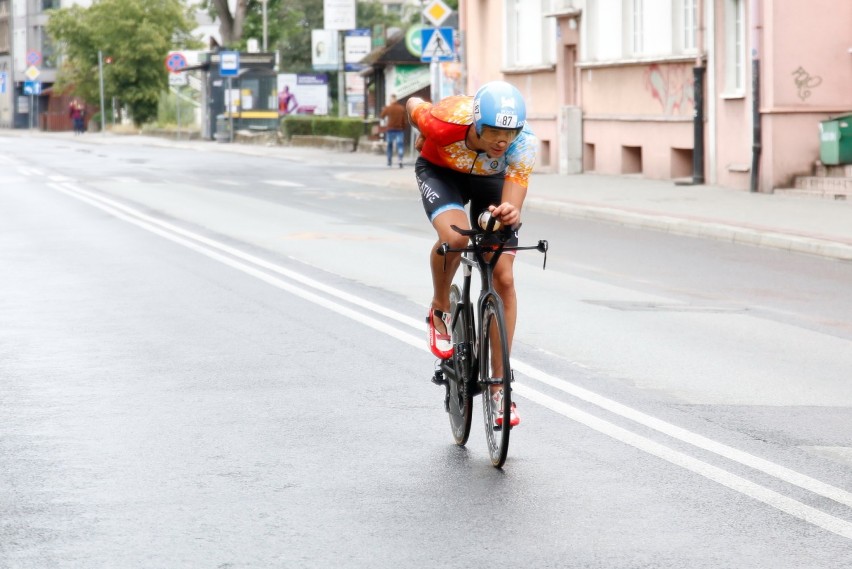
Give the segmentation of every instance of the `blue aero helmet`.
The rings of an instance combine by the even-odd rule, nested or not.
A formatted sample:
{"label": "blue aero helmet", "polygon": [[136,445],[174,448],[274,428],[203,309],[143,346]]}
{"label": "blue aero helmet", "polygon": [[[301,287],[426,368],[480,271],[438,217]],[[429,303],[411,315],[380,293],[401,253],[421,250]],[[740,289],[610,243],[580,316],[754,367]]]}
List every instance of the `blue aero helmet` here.
{"label": "blue aero helmet", "polygon": [[473,101],[474,124],[477,135],[481,136],[483,127],[487,126],[499,129],[519,130],[524,127],[526,119],[526,112],[525,103],[521,94],[518,89],[509,83],[502,81],[493,81],[485,84],[476,92]]}

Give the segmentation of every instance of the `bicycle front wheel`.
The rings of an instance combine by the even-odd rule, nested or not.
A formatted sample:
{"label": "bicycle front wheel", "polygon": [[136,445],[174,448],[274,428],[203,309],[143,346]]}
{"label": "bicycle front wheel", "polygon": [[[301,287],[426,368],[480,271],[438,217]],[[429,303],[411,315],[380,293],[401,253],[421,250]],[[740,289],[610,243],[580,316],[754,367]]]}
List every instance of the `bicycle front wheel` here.
{"label": "bicycle front wheel", "polygon": [[[483,413],[485,425],[486,438],[492,463],[497,468],[502,467],[506,459],[509,445],[511,405],[511,381],[512,375],[509,359],[508,340],[502,299],[491,293],[484,301],[481,316],[480,339],[481,352],[479,356],[481,381],[485,383],[483,391]],[[498,403],[502,394],[502,406]]]}
{"label": "bicycle front wheel", "polygon": [[471,356],[468,322],[470,309],[466,306],[462,306],[460,310],[455,310],[462,296],[458,287],[453,285],[450,292],[451,314],[455,315],[452,324],[452,341],[454,345],[454,353],[452,363],[455,373],[455,379],[448,377],[448,411],[452,435],[457,445],[464,446],[469,437],[472,421],[472,410],[471,395],[467,385],[470,379],[471,371]]}

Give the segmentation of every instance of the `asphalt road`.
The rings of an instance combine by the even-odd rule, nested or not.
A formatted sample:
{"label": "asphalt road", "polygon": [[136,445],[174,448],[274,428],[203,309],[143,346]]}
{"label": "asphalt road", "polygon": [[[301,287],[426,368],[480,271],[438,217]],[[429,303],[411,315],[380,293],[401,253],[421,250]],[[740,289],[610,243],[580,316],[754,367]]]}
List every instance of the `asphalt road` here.
{"label": "asphalt road", "polygon": [[[420,321],[430,294],[425,256],[433,238],[413,192],[352,184],[337,177],[354,166],[236,155],[211,144],[191,150],[0,135],[0,567],[392,567],[491,566],[636,568],[846,568],[852,555],[852,404],[849,264],[538,214],[526,216],[522,238],[552,242],[546,272],[534,253],[517,260],[522,312],[513,359],[523,424],[513,432],[509,461],[501,472],[488,462],[479,414],[466,449],[452,445],[439,389],[428,382],[432,367]],[[361,168],[384,168],[382,157],[367,157]]]}

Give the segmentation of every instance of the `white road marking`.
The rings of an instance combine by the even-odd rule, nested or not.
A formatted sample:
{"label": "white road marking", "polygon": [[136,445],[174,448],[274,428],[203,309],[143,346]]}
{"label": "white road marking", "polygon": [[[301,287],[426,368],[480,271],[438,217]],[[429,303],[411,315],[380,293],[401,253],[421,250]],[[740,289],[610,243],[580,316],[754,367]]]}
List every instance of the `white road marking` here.
{"label": "white road marking", "polygon": [[304,187],[304,184],[299,183],[280,180],[266,180],[262,182],[269,185],[284,187]]}
{"label": "white road marking", "polygon": [[[423,326],[419,320],[407,317],[236,249],[154,218],[122,204],[69,184],[50,183],[50,187],[107,212],[115,216],[309,301],[352,319],[414,347],[426,350],[423,338],[399,330],[369,316],[285,281],[258,268],[274,272],[324,293],[417,329]],[[604,434],[704,477],[807,522],[848,539],[852,539],[852,523],[831,515],[717,467],[608,422],[535,390],[517,381],[514,386],[519,395]],[[675,426],[545,373],[519,361],[513,360],[514,370],[609,411],[682,441],[709,451],[845,505],[852,506],[852,493]]]}

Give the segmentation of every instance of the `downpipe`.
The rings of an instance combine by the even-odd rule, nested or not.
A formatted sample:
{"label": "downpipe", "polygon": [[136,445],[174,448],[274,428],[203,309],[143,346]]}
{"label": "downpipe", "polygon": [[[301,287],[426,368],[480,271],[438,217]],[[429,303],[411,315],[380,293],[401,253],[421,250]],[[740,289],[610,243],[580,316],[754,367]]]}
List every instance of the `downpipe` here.
{"label": "downpipe", "polygon": [[752,138],[752,155],[750,187],[750,193],[759,192],[759,174],[762,149],[761,117],[760,108],[760,56],[762,22],[760,5],[762,0],[751,0],[751,43],[752,65],[752,123],[753,127]]}
{"label": "downpipe", "polygon": [[759,172],[762,147],[761,121],[760,106],[760,62],[756,57],[752,62],[752,120],[753,124],[752,157],[751,169],[750,192],[754,193],[759,191]]}

